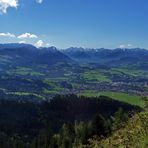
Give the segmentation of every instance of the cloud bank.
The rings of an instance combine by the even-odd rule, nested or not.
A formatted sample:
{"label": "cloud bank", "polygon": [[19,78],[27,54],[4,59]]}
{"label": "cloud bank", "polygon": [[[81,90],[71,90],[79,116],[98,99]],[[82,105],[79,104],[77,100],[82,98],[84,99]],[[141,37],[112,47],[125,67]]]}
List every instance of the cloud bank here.
{"label": "cloud bank", "polygon": [[0,13],[2,14],[3,13],[7,13],[7,9],[10,8],[17,8],[18,6],[18,0],[0,0]]}
{"label": "cloud bank", "polygon": [[[7,32],[8,33],[0,33],[0,38],[14,38],[16,41],[17,42],[21,44],[22,43],[30,43],[37,47],[37,48],[42,47],[49,47],[50,45],[51,44],[47,43],[40,39],[40,36],[35,35],[37,34],[25,33],[18,35]],[[34,42],[35,41],[37,42]]]}
{"label": "cloud bank", "polygon": [[[19,0],[0,0],[0,14],[4,14],[7,13],[8,8],[17,8],[19,4],[18,5]],[[39,4],[41,4],[43,1],[44,0],[34,0]]]}
{"label": "cloud bank", "polygon": [[131,44],[126,44],[128,45],[124,44],[122,44],[118,47],[121,48],[130,48],[134,46]]}
{"label": "cloud bank", "polygon": [[0,37],[7,37],[12,38],[17,37],[15,35],[8,32],[9,33],[0,33]]}
{"label": "cloud bank", "polygon": [[34,38],[38,38],[38,36],[34,34],[26,33],[20,35],[16,38],[21,39]]}

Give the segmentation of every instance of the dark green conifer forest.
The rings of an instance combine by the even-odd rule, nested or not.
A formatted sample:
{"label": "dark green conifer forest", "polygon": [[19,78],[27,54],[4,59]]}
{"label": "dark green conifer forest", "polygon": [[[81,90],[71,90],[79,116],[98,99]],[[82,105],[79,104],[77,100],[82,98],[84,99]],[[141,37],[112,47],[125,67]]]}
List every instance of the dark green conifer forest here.
{"label": "dark green conifer forest", "polygon": [[130,105],[122,102],[116,101],[104,96],[88,98],[83,96],[79,97],[75,95],[69,95],[61,96],[63,95],[58,95],[49,101],[45,101],[40,103],[35,103],[27,101],[20,101],[0,100],[0,148],[57,148],[92,147],[89,144],[89,140],[93,140],[95,137],[100,140],[106,138],[110,137],[113,133],[125,127],[128,121],[135,116],[134,115],[144,110],[139,107]]}

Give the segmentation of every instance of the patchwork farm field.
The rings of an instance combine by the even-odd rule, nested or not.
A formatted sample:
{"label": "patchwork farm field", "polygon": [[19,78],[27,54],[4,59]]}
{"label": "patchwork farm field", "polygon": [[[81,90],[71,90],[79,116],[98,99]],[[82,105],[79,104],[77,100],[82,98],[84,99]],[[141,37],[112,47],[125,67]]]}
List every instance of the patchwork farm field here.
{"label": "patchwork farm field", "polygon": [[[109,68],[105,66],[103,67],[95,65],[89,64],[82,65],[78,66],[72,66],[61,63],[58,63],[52,66],[41,64],[36,67],[32,66],[11,66],[2,71],[1,72],[0,83],[0,87],[1,95],[7,98],[13,96],[13,98],[30,98],[32,97],[40,100],[52,97],[58,94],[81,94],[87,96],[98,96],[102,95],[110,97],[114,99],[143,107],[144,105],[143,101],[141,101],[140,96],[141,94],[146,96],[148,95],[147,91],[148,71],[144,70],[135,69],[134,67],[130,69],[126,67],[119,67]],[[118,93],[122,91],[122,93]]]}

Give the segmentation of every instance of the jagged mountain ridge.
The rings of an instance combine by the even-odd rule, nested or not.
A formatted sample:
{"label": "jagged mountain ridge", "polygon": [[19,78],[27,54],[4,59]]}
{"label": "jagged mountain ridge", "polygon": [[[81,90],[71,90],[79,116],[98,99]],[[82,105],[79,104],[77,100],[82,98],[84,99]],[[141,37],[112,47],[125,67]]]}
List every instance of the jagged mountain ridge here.
{"label": "jagged mountain ridge", "polygon": [[17,44],[0,44],[0,64],[1,66],[10,64],[17,65],[44,64],[52,65],[58,63],[56,62],[71,63],[93,63],[110,66],[116,66],[132,64],[139,66],[142,66],[147,69],[148,67],[148,50],[144,49],[137,48],[129,49],[122,49],[118,48],[113,50],[109,49],[99,48],[101,49],[90,49],[78,48],[74,47],[62,50],[59,49],[59,50],[55,47],[50,47],[46,48],[44,47],[40,48],[36,48],[35,46],[27,44],[19,44],[15,43]]}
{"label": "jagged mountain ridge", "polygon": [[75,48],[67,48],[69,49],[62,50],[62,52],[74,60],[75,60],[81,63],[98,63],[108,65],[114,65],[131,64],[136,64],[140,63],[142,64],[147,63],[148,55],[148,50],[144,49],[137,48],[129,49],[124,49],[118,48],[113,50],[109,49],[99,48],[101,49],[93,49]]}

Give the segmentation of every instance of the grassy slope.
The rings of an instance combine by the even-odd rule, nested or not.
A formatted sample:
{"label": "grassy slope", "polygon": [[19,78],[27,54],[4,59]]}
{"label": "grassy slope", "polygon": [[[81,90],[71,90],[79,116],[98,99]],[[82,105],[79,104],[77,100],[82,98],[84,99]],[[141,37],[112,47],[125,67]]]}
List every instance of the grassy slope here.
{"label": "grassy slope", "polygon": [[127,93],[113,92],[108,91],[104,92],[99,92],[91,90],[85,90],[87,91],[83,91],[83,92],[79,94],[82,95],[90,97],[93,97],[102,95],[107,96],[113,99],[125,102],[130,104],[135,105],[142,107],[144,107],[144,102],[145,101],[141,100],[140,96],[125,94]]}
{"label": "grassy slope", "polygon": [[99,141],[96,139],[90,140],[90,144],[89,148],[96,148],[100,147],[105,148],[127,148],[125,147],[132,148],[147,148],[148,146],[148,112],[144,112],[136,115],[128,121],[128,122],[125,127],[117,131],[116,131],[109,137],[100,141]]}

